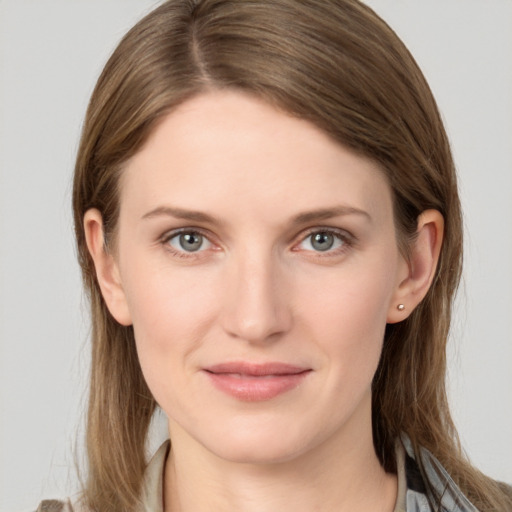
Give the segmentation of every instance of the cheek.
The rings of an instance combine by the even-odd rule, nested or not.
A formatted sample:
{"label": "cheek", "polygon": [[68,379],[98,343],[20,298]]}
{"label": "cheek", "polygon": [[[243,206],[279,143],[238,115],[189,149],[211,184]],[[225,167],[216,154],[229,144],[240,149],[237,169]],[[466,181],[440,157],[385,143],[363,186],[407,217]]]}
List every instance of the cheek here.
{"label": "cheek", "polygon": [[128,305],[133,321],[135,329],[151,331],[173,327],[167,334],[175,333],[182,328],[192,329],[201,325],[201,317],[208,313],[214,301],[212,297],[210,281],[213,279],[209,272],[199,268],[174,269],[168,262],[156,258],[152,260],[145,255],[132,254],[130,258],[125,261],[126,272],[122,273],[122,279]]}
{"label": "cheek", "polygon": [[209,282],[213,279],[208,273],[199,271],[194,272],[170,271],[168,265],[148,264],[139,264],[134,254],[126,264],[126,268],[130,269],[123,280],[126,297],[132,319],[139,359],[148,383],[152,380],[158,380],[158,375],[169,371],[171,367],[180,363],[200,345],[215,318],[215,294],[211,292],[216,288]]}
{"label": "cheek", "polygon": [[394,290],[394,268],[390,265],[384,265],[376,261],[373,265],[366,262],[362,270],[357,264],[350,268],[340,268],[339,272],[334,272],[311,279],[300,287],[306,291],[299,300],[302,322],[311,329],[310,335],[329,357],[329,364],[334,367],[343,367],[342,374],[359,375],[364,379],[372,378],[380,357],[389,306]]}
{"label": "cheek", "polygon": [[[190,379],[196,370],[195,361],[215,317],[213,310],[213,301],[205,291],[204,283],[181,278],[179,274],[171,276],[164,272],[156,272],[152,271],[145,278],[130,283],[129,306],[132,312],[133,325],[138,357],[145,380],[156,401],[168,415],[173,411],[190,410],[190,404],[195,402],[194,393],[190,386]],[[189,411],[193,417],[195,411]],[[187,389],[187,393],[182,392]]]}
{"label": "cheek", "polygon": [[312,319],[317,318],[316,325],[322,325],[326,329],[339,334],[356,331],[362,334],[372,332],[376,325],[383,327],[386,321],[389,305],[395,289],[394,284],[394,269],[376,262],[375,266],[365,265],[363,269],[359,269],[356,265],[313,277],[298,287],[304,290],[299,301],[301,311]]}

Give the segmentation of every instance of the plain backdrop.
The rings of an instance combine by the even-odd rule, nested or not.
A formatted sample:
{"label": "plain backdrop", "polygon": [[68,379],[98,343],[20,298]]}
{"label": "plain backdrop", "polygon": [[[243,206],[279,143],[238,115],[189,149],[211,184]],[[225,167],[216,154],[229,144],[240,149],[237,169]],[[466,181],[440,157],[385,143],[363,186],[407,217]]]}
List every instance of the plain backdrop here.
{"label": "plain backdrop", "polygon": [[[66,497],[78,488],[73,460],[80,457],[85,384],[88,370],[88,321],[74,252],[70,207],[71,176],[79,133],[88,98],[103,64],[123,33],[156,3],[148,0],[0,0],[0,512],[33,511],[41,497]],[[453,411],[465,448],[476,465],[495,478],[512,482],[512,138],[512,0],[372,0],[368,1],[401,36],[423,69],[436,96],[452,142],[459,173],[466,228],[466,267],[449,352],[449,389]]]}

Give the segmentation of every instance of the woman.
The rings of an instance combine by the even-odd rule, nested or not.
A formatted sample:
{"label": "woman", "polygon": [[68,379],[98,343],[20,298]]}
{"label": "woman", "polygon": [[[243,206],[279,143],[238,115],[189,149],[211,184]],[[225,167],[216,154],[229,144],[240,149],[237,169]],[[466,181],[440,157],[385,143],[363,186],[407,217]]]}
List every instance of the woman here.
{"label": "woman", "polygon": [[[397,37],[371,10],[356,1],[169,1],[132,28],[115,51],[98,82],[88,110],[75,172],[74,209],[79,256],[91,301],[93,321],[93,355],[88,426],[89,473],[82,506],[91,510],[246,510],[509,510],[512,503],[504,488],[478,473],[462,457],[445,396],[445,348],[453,297],[460,275],[462,236],[456,180],[448,142],[432,95],[416,64]],[[144,450],[147,428],[158,403],[168,417],[172,448],[162,447],[147,468]]]}

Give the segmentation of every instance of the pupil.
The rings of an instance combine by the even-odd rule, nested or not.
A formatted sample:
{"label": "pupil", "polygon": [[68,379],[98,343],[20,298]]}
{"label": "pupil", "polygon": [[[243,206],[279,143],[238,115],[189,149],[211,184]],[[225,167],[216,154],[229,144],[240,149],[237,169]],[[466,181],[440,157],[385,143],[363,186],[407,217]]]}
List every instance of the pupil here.
{"label": "pupil", "polygon": [[183,249],[187,251],[192,252],[197,251],[201,247],[202,243],[202,236],[198,234],[193,233],[180,234],[180,244]]}
{"label": "pupil", "polygon": [[326,233],[318,233],[313,236],[312,245],[316,250],[320,251],[324,251],[328,250],[332,247],[334,243],[334,238],[332,234]]}

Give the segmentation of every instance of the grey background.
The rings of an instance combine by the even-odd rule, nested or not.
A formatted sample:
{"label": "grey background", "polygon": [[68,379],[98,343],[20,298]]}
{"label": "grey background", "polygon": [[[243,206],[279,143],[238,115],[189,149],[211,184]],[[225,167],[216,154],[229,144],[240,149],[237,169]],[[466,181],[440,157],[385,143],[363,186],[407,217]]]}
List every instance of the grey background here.
{"label": "grey background", "polygon": [[[79,458],[88,360],[88,323],[73,246],[70,206],[71,173],[82,119],[96,76],[121,35],[156,2],[145,0],[0,0],[0,512],[32,510],[42,497],[66,497],[77,488],[74,459]],[[512,223],[512,0],[372,0],[367,2],[392,25],[414,54],[432,86],[446,122],[458,166],[467,233],[465,278],[451,340],[449,390],[455,418],[466,450],[476,465],[493,477],[512,482]]]}

